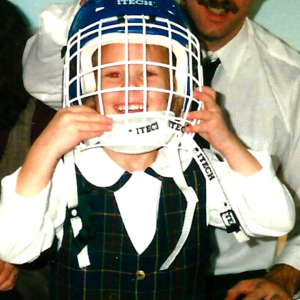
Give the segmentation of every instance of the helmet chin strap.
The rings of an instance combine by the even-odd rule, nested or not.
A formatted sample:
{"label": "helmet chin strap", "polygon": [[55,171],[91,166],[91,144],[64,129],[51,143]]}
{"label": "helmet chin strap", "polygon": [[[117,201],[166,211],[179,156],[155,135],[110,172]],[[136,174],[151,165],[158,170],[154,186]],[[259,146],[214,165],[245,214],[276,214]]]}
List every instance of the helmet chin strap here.
{"label": "helmet chin strap", "polygon": [[174,147],[169,147],[171,148],[166,148],[167,157],[169,161],[169,167],[172,171],[174,181],[184,195],[187,202],[187,206],[185,214],[184,222],[180,238],[179,239],[175,248],[161,267],[160,270],[164,270],[168,269],[175,259],[181,250],[187,239],[190,232],[191,227],[196,206],[198,199],[197,195],[192,187],[188,186],[184,176],[180,159],[179,153],[179,149]]}
{"label": "helmet chin strap", "polygon": [[81,149],[84,150],[89,148],[102,146],[119,153],[126,154],[140,154],[149,152],[157,149],[166,146],[176,134],[180,136],[182,135],[182,130],[183,126],[177,121],[173,112],[163,111],[161,112],[145,112],[123,115],[114,115],[108,116],[113,119],[113,128],[111,132],[106,132],[99,137],[86,141],[80,145]]}

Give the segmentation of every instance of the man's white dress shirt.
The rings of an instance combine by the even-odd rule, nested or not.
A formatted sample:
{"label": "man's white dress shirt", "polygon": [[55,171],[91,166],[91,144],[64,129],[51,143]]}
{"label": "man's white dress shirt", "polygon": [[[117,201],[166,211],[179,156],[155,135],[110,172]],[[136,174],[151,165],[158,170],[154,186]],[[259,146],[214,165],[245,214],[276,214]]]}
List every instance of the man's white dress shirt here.
{"label": "man's white dress shirt", "polygon": [[[296,203],[299,207],[300,191],[300,58],[298,53],[290,48],[252,21],[246,20],[244,27],[233,40],[211,55],[220,58],[221,64],[217,70],[211,86],[218,92],[218,101],[223,110],[225,118],[230,127],[249,149],[258,151],[266,150],[271,154],[275,169],[279,168],[279,173],[286,184],[295,195]],[[289,264],[300,270],[300,236],[289,238],[285,248],[279,258],[274,259],[277,239],[273,238],[255,238],[246,243],[240,244],[223,230],[216,229],[215,233],[217,242],[215,254],[212,258],[212,272],[219,274],[237,273],[251,270],[268,269],[274,262]]]}
{"label": "man's white dress shirt", "polygon": [[23,79],[26,90],[34,97],[44,102],[53,108],[58,109],[62,107],[63,68],[64,58],[62,54],[63,47],[67,45],[67,39],[70,26],[74,17],[80,8],[79,4],[79,0],[74,0],[69,3],[51,3],[43,10],[39,17],[39,31],[29,39],[25,48],[23,58]]}

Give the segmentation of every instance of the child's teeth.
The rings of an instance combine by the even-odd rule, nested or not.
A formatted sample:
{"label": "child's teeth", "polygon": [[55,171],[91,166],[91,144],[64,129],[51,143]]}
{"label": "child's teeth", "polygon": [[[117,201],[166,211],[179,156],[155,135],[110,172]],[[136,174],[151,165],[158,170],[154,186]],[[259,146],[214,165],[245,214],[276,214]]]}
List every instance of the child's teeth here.
{"label": "child's teeth", "polygon": [[[135,104],[137,105],[130,105],[128,106],[128,110],[132,111],[137,110],[143,110],[143,105]],[[121,112],[125,111],[125,106],[120,106],[117,108],[119,111],[123,111]]]}

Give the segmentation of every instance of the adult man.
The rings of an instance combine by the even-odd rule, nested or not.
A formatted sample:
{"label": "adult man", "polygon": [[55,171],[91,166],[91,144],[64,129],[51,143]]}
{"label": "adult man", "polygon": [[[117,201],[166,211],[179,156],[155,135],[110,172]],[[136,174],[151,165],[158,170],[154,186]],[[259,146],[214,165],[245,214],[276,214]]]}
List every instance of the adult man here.
{"label": "adult man", "polygon": [[[248,12],[255,0],[181,0],[182,5],[190,17],[196,33],[206,50],[205,56],[212,60],[220,59],[221,62],[211,86],[219,93],[219,102],[227,118],[228,124],[237,135],[249,148],[257,150],[267,149],[274,157],[274,162],[281,169],[283,179],[295,194],[295,201],[299,202],[300,192],[299,186],[300,176],[296,166],[300,166],[300,121],[298,117],[300,112],[300,56],[246,17]],[[264,271],[272,266],[276,247],[276,241],[271,239],[256,239],[246,243],[239,244],[232,240],[225,231],[215,229],[214,233],[219,251],[213,255],[212,271],[216,275],[213,290],[220,288],[220,284],[225,282],[224,289],[244,278],[262,277]],[[300,243],[300,237],[295,231],[289,236],[282,254],[275,261],[275,265],[265,277],[255,280],[242,282],[230,291],[227,299],[235,299],[239,295],[248,295],[247,299],[270,299],[275,296],[279,299],[288,299],[296,292],[300,285],[300,252],[297,247]],[[247,271],[249,272],[236,276],[227,275],[233,273],[239,273]]]}

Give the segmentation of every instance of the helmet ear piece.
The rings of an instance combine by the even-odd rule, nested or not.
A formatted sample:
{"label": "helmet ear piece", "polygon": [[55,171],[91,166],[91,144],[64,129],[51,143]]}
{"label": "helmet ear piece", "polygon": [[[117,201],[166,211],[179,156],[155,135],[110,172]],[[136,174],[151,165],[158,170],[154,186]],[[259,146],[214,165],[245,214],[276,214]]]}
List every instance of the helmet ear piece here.
{"label": "helmet ear piece", "polygon": [[95,76],[93,70],[95,66],[95,64],[93,64],[93,58],[95,53],[98,53],[98,46],[92,46],[90,47],[86,47],[81,53],[80,57],[80,61],[81,69],[83,73],[83,75],[81,78],[82,91],[85,94],[91,93],[96,91],[96,81]]}

